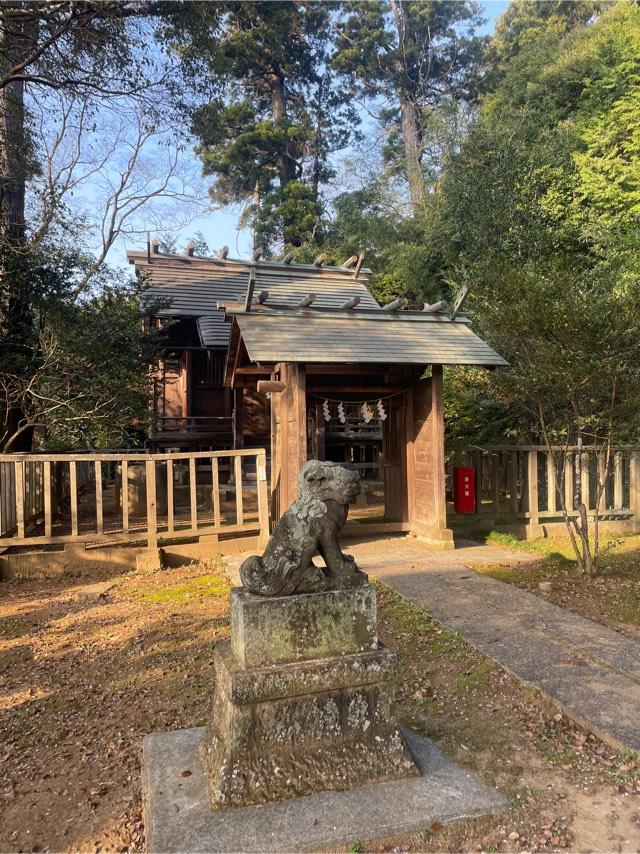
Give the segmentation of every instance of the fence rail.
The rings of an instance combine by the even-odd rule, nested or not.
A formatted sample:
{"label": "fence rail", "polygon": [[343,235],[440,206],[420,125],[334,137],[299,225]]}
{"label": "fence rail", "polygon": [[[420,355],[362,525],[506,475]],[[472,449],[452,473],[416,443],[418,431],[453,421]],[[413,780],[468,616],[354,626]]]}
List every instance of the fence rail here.
{"label": "fence rail", "polygon": [[[591,518],[595,517],[599,481],[606,483],[597,510],[598,518],[613,522],[633,519],[640,526],[640,447],[622,446],[612,449],[606,473],[604,458],[593,448],[557,447],[549,449],[545,446],[492,446],[457,450],[450,455],[449,474],[454,465],[472,465],[475,471],[475,497],[476,515],[499,523],[520,522],[532,526],[563,520],[563,505],[569,516],[576,516],[576,498],[583,500]],[[577,465],[577,454],[581,453],[581,465]]]}
{"label": "fence rail", "polygon": [[184,539],[198,536],[252,532],[268,535],[268,502],[265,449],[244,449],[231,451],[159,453],[129,452],[78,454],[0,454],[0,546],[44,545],[49,543],[146,542],[152,548],[162,539]]}

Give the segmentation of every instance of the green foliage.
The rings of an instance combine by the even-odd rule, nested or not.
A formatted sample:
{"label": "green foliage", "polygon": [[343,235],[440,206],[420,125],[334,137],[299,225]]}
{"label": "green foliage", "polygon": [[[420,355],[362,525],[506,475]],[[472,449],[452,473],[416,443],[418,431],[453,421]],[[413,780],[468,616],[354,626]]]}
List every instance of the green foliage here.
{"label": "green foliage", "polygon": [[459,154],[449,164],[431,237],[440,245],[452,280],[473,285],[472,309],[483,333],[510,362],[511,371],[496,373],[492,389],[507,407],[522,414],[539,435],[557,441],[608,435],[612,426],[617,438],[637,438],[637,416],[631,403],[637,390],[637,345],[640,317],[637,311],[640,283],[637,260],[640,129],[638,106],[638,69],[640,14],[637,7],[621,3],[603,13],[595,23],[568,31],[553,27],[517,49],[494,92],[488,96]]}
{"label": "green foliage", "polygon": [[[143,330],[137,283],[125,281],[107,268],[102,268],[94,279],[91,291],[79,298],[74,287],[88,260],[51,244],[37,248],[24,248],[21,256],[25,274],[29,279],[29,289],[24,291],[23,324],[3,329],[0,351],[0,408],[4,421],[0,426],[0,448],[9,451],[20,437],[33,434],[35,443],[49,447],[69,449],[91,446],[99,447],[135,444],[143,436],[148,410],[148,368],[157,356],[159,344],[156,334]],[[20,412],[18,421],[10,419],[14,412]]]}
{"label": "green foliage", "polygon": [[186,8],[179,6],[165,32],[165,38],[182,60],[186,76],[203,75],[207,81],[206,102],[187,104],[205,173],[215,178],[210,194],[216,204],[242,203],[245,207],[242,222],[255,228],[255,241],[268,249],[277,242],[297,246],[314,234],[318,239],[322,207],[321,188],[334,174],[329,161],[332,152],[345,147],[356,135],[355,111],[337,87],[327,65],[331,9],[323,3],[192,3]]}
{"label": "green foliage", "polygon": [[414,209],[423,195],[422,184],[439,173],[441,151],[435,131],[447,111],[455,111],[456,105],[474,100],[480,83],[478,61],[484,40],[475,35],[475,27],[483,21],[478,3],[447,0],[432,0],[428,2],[376,0],[368,3],[348,2],[343,5],[346,14],[338,22],[338,35],[333,58],[334,67],[342,74],[354,97],[363,96],[374,100],[387,136],[382,151],[390,175],[398,174],[407,178]]}

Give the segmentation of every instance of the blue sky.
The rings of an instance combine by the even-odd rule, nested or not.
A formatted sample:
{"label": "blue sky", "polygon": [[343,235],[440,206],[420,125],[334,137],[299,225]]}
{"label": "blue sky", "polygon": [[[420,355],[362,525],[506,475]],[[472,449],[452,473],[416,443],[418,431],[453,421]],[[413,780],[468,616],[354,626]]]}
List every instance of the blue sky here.
{"label": "blue sky", "polygon": [[[198,232],[203,234],[212,252],[216,251],[222,246],[227,244],[230,248],[230,255],[234,257],[247,257],[251,254],[252,246],[251,234],[248,230],[238,231],[237,224],[240,213],[240,208],[209,211],[193,220],[190,225],[180,231],[177,236],[180,247]],[[497,17],[505,11],[509,4],[509,0],[486,0],[480,4],[484,8],[487,22],[480,32],[489,34],[493,32]],[[125,247],[120,244],[113,247],[110,259],[111,263],[118,265],[126,263],[124,254],[127,248],[143,248],[139,245]]]}

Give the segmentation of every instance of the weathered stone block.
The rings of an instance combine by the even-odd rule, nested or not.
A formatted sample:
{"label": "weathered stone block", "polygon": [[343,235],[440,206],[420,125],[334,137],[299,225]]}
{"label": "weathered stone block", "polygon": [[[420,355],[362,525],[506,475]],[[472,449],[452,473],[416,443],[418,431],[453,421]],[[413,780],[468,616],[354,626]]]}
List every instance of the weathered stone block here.
{"label": "weathered stone block", "polygon": [[[216,657],[216,691],[212,716],[201,741],[200,752],[208,777],[213,809],[220,809],[274,801],[327,790],[348,788],[368,783],[419,775],[418,771],[391,714],[392,686],[390,680],[396,655],[380,648],[376,653],[361,653],[341,658],[350,660],[350,667],[339,667],[337,658],[316,662],[303,662],[278,666],[291,672],[282,683],[280,696],[273,696],[276,683],[267,674],[268,668],[248,668],[242,676],[239,669],[226,669],[224,655]],[[380,673],[376,682],[371,682],[375,654],[386,679]],[[247,690],[248,680],[255,676],[256,693]],[[315,680],[315,691],[308,691],[310,681]],[[267,695],[271,698],[256,700],[256,696]],[[300,670],[297,680],[292,673]],[[360,658],[360,666],[353,665]],[[241,697],[247,702],[236,702]]]}
{"label": "weathered stone block", "polygon": [[397,657],[395,653],[383,647],[368,652],[300,662],[245,668],[233,656],[230,640],[218,641],[214,654],[217,687],[225,693],[230,702],[241,705],[262,702],[289,696],[317,693],[324,690],[344,688],[388,682],[394,678],[397,666]]}
{"label": "weathered stone block", "polygon": [[246,667],[257,667],[268,664],[327,658],[331,656],[359,653],[377,649],[378,643],[377,632],[375,591],[366,583],[357,587],[311,594],[266,598],[248,593],[239,587],[231,591],[231,635],[233,652],[239,663]]}

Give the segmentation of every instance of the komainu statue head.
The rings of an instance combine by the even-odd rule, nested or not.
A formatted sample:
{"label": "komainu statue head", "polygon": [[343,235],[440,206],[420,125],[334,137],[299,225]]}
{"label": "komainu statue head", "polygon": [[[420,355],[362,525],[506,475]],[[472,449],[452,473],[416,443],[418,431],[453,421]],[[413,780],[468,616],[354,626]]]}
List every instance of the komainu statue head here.
{"label": "komainu statue head", "polygon": [[[249,592],[265,596],[280,596],[295,593],[317,592],[356,584],[365,578],[359,571],[353,558],[342,553],[338,541],[338,533],[346,522],[349,504],[356,499],[360,491],[359,475],[356,469],[339,463],[311,460],[303,465],[298,480],[298,496],[278,522],[263,555],[247,558],[240,568],[242,583]],[[312,558],[319,554],[324,560],[324,566],[315,565]]]}
{"label": "komainu statue head", "polygon": [[344,506],[354,502],[360,491],[360,478],[357,470],[339,463],[311,460],[303,465],[298,478],[298,496],[291,508],[300,517],[310,515],[320,516],[327,512],[326,502],[334,502],[338,505]]}

